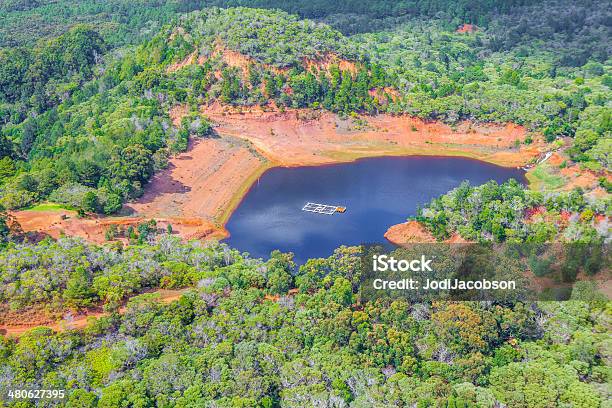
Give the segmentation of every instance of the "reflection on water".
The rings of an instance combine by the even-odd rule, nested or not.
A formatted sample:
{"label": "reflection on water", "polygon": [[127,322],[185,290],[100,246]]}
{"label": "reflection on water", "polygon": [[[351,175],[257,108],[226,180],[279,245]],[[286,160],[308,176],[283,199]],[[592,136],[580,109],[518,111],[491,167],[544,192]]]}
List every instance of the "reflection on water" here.
{"label": "reflection on water", "polygon": [[[511,178],[524,182],[524,171],[517,169],[505,168],[469,159],[442,157],[384,157],[364,159],[351,163],[326,166],[270,169],[256,182],[232,216],[226,226],[231,235],[226,242],[237,249],[248,252],[255,257],[267,257],[273,249],[296,253],[296,262],[302,262],[308,258],[329,256],[339,245],[357,245],[368,242],[380,242],[389,226],[406,221],[407,217],[415,214],[419,206],[459,185],[465,179],[475,185],[482,184],[491,179],[502,182]],[[348,207],[345,214],[324,215],[301,211],[306,201]]]}

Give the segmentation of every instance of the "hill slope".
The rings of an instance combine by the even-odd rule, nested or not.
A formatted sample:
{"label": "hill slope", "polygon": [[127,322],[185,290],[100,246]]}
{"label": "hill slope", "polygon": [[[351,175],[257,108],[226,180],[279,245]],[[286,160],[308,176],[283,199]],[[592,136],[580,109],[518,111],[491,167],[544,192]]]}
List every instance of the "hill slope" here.
{"label": "hill slope", "polygon": [[[184,15],[130,52],[117,51],[100,58],[106,46],[95,31],[82,26],[32,51],[16,50],[0,52],[0,59],[6,62],[0,79],[3,157],[0,163],[0,203],[8,208],[18,208],[48,199],[87,211],[115,213],[125,201],[139,197],[152,174],[167,167],[169,157],[186,149],[190,136],[210,137],[214,132],[198,107],[213,103],[236,106],[261,106],[271,110],[293,108],[323,109],[341,114],[407,113],[428,120],[442,120],[454,125],[464,120],[518,123],[537,133],[517,142],[529,145],[541,131],[554,148],[565,148],[569,159],[581,162],[594,173],[593,180],[603,177],[602,186],[607,189],[610,151],[609,65],[592,61],[579,68],[562,68],[554,53],[541,49],[537,42],[530,42],[530,47],[490,53],[495,31],[479,30],[474,33],[448,32],[442,20],[407,23],[392,31],[347,37],[328,26],[280,12],[243,8],[227,9],[212,8]],[[60,60],[55,70],[43,69],[44,77],[36,74],[50,52]],[[75,51],[65,54],[52,52],[58,46]],[[179,105],[184,112],[178,117],[170,114]],[[24,84],[15,78],[33,78]],[[66,73],[75,75],[66,81]]]}

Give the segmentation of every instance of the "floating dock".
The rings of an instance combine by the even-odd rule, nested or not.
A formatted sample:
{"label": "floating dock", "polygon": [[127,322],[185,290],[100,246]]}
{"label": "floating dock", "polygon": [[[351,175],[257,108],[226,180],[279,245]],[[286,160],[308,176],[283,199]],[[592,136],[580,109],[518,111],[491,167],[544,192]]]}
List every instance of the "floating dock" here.
{"label": "floating dock", "polygon": [[332,215],[336,212],[342,213],[346,212],[346,207],[321,204],[317,203],[307,202],[302,209],[304,211],[322,214],[328,215]]}

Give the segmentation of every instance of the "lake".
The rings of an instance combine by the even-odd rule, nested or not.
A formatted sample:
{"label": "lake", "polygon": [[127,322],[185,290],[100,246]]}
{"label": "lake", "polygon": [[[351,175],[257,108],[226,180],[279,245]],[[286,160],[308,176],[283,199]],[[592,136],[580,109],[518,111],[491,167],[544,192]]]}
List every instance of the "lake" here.
{"label": "lake", "polygon": [[[362,159],[349,163],[322,166],[289,168],[273,168],[265,172],[251,188],[225,226],[231,235],[225,242],[235,248],[249,253],[254,257],[266,258],[272,250],[278,249],[284,252],[294,252],[296,262],[302,263],[307,259],[315,257],[328,257],[339,245],[359,245],[363,243],[382,242],[384,233],[392,225],[405,222],[408,216],[415,215],[418,207],[458,186],[462,181],[467,180],[473,185],[480,185],[492,179],[501,183],[512,177],[525,184],[524,170],[502,167],[471,159],[448,157],[381,157]],[[344,214],[325,215],[301,211],[306,201],[348,207]]]}

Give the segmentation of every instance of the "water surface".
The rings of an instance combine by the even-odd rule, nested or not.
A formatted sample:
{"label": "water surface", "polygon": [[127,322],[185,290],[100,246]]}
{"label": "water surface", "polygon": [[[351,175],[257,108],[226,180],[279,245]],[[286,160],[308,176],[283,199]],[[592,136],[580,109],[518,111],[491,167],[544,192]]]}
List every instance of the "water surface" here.
{"label": "water surface", "polygon": [[[328,257],[339,245],[357,245],[369,242],[382,242],[385,231],[392,225],[404,222],[408,216],[415,215],[418,207],[458,186],[462,181],[467,180],[473,185],[480,185],[491,179],[501,182],[514,178],[521,182],[525,182],[523,170],[506,168],[470,159],[449,157],[382,157],[363,159],[351,163],[311,167],[287,168],[273,168],[264,173],[252,187],[232,216],[226,226],[231,235],[226,241],[230,245],[255,257],[267,257],[272,250],[278,249],[284,252],[294,252],[298,263],[314,257]],[[306,201],[347,207],[347,212],[343,214],[324,215],[301,211]]]}

